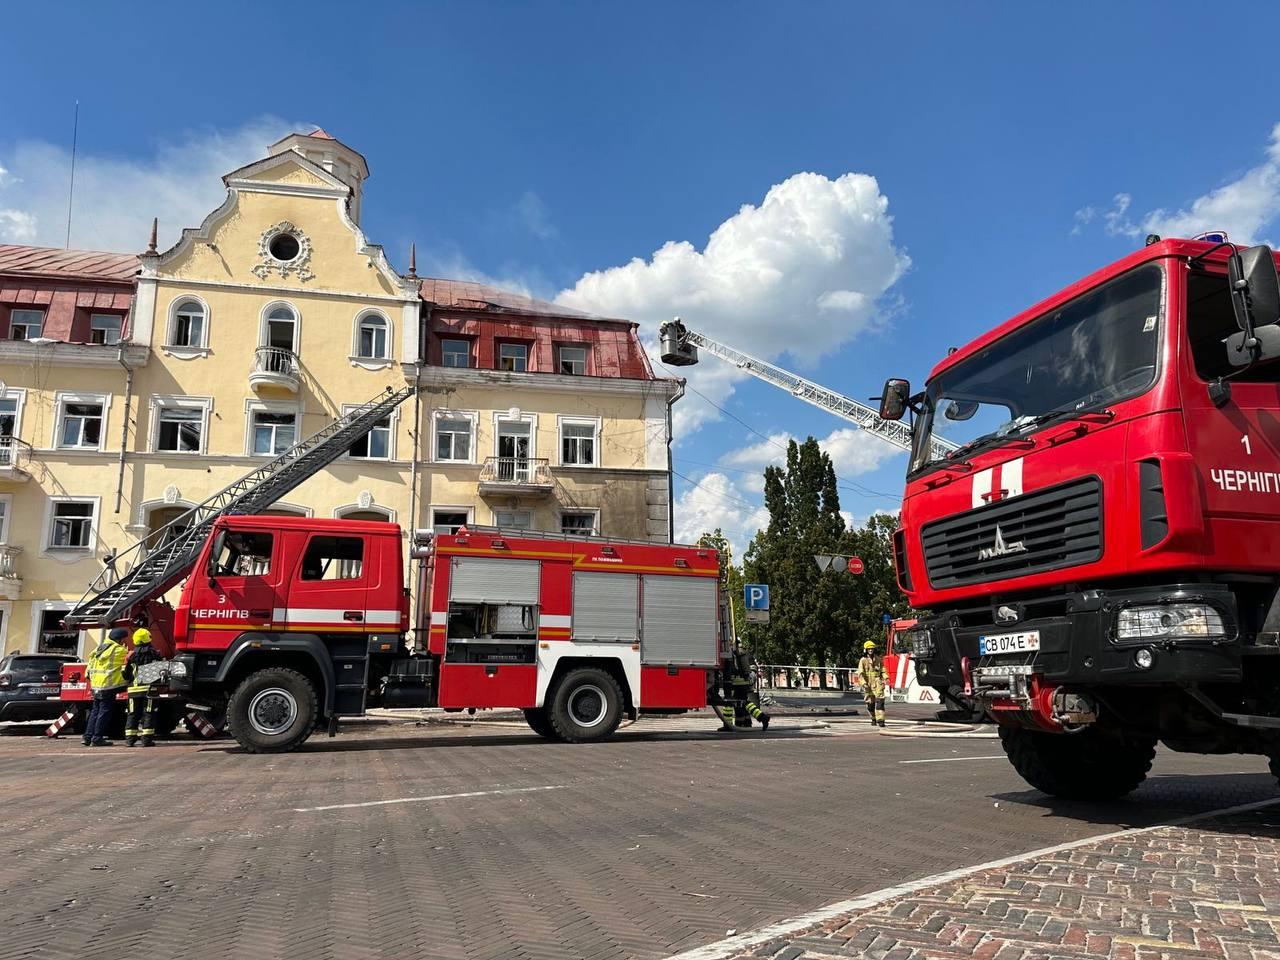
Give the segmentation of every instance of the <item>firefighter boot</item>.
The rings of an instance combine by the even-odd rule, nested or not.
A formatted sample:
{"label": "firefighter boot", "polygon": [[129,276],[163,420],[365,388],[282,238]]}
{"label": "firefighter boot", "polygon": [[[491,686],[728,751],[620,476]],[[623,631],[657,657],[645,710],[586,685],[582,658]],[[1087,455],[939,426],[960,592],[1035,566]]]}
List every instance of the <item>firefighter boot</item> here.
{"label": "firefighter boot", "polygon": [[735,732],[735,710],[733,706],[725,705],[720,707],[722,726],[716,730],[720,733],[731,733]]}
{"label": "firefighter boot", "polygon": [[155,743],[154,736],[143,736],[140,743],[141,747],[154,747]]}
{"label": "firefighter boot", "polygon": [[767,714],[763,714],[758,718],[761,724],[762,730],[767,731],[770,722],[770,718]]}
{"label": "firefighter boot", "polygon": [[126,736],[125,741],[125,746],[130,748],[134,747],[137,743],[137,738],[134,736]]}

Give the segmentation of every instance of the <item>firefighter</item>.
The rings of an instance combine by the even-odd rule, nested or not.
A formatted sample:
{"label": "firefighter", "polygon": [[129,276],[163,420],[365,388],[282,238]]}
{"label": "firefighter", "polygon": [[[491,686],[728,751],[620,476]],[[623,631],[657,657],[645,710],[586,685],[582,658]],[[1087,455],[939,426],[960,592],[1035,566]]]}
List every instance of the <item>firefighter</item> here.
{"label": "firefighter", "polygon": [[887,680],[883,659],[880,655],[876,644],[872,641],[866,641],[863,646],[864,654],[858,665],[858,673],[862,686],[865,700],[873,726],[885,727],[885,692]]}
{"label": "firefighter", "polygon": [[125,733],[125,745],[133,748],[140,740],[142,748],[155,746],[156,699],[150,695],[151,684],[138,682],[138,668],[164,658],[154,649],[149,629],[140,626],[133,634],[133,650],[126,660],[126,672],[130,680],[128,691],[128,712]]}
{"label": "firefighter", "polygon": [[129,636],[125,628],[113,628],[106,637],[88,656],[88,676],[92,699],[92,705],[82,742],[87,746],[101,747],[114,745],[107,737],[115,713],[116,695],[126,684],[124,672],[127,654],[123,641]]}
{"label": "firefighter", "polygon": [[761,724],[762,729],[767,730],[771,718],[759,706],[752,697],[753,687],[752,671],[748,656],[745,652],[736,650],[728,665],[727,696],[722,698],[719,707],[722,724],[718,732],[732,732],[736,729],[737,709],[742,709]]}

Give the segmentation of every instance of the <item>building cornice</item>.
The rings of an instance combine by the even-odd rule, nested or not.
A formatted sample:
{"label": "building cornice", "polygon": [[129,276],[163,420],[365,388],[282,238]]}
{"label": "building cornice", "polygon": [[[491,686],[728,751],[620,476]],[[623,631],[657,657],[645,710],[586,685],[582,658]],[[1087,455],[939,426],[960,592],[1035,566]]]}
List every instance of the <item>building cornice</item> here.
{"label": "building cornice", "polygon": [[[19,340],[15,341],[0,341],[0,363],[42,363],[57,366],[94,367],[120,367],[120,350],[118,345],[97,345],[70,343],[59,341],[40,343]],[[123,353],[125,365],[133,368],[145,366],[151,353],[147,346],[129,343],[125,345]]]}
{"label": "building cornice", "polygon": [[[548,373],[519,373],[462,368],[453,368],[423,364],[421,368],[423,388],[435,386],[519,388],[557,392],[634,395],[666,394],[669,398],[679,392],[680,380],[657,378],[652,380],[564,375]],[[402,364],[407,380],[413,381],[416,364]]]}
{"label": "building cornice", "polygon": [[395,304],[420,303],[416,291],[399,297],[373,293],[273,285],[262,283],[248,283],[192,278],[173,275],[160,275],[152,279],[170,286],[182,286],[196,288],[216,288],[271,295],[286,299],[302,296],[309,297]]}

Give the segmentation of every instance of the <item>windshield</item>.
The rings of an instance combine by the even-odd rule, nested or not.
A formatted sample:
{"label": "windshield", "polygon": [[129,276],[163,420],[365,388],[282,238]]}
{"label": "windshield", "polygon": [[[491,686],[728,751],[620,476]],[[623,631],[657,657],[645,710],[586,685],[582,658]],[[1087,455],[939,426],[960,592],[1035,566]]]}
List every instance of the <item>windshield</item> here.
{"label": "windshield", "polygon": [[1162,269],[1153,263],[1130,272],[1025,325],[935,378],[927,385],[922,413],[914,425],[912,472],[938,461],[930,455],[932,441],[945,440],[960,448],[951,457],[1028,432],[1045,423],[1141,393],[1155,381],[1164,293]]}

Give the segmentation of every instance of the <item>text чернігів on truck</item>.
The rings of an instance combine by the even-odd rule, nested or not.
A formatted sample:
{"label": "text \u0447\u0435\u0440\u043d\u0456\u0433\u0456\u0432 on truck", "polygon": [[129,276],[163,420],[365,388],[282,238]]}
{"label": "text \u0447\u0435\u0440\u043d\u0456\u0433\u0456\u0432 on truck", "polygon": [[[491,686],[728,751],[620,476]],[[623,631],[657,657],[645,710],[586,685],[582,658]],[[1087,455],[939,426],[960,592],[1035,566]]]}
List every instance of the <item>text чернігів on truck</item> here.
{"label": "text \u0447\u0435\u0440\u043d\u0456\u0433\u0456\u0432 on truck", "polygon": [[335,730],[339,718],[361,715],[369,707],[521,708],[533,730],[550,738],[581,742],[609,737],[624,716],[676,712],[705,706],[728,648],[722,625],[718,554],[711,548],[464,528],[453,534],[416,534],[419,606],[412,629],[400,527],[391,523],[234,515],[219,517],[184,586],[173,619],[174,657],[159,668],[170,690],[225,710],[230,730],[244,748],[257,752],[288,751],[303,742],[318,724]]}
{"label": "text \u0447\u0435\u0440\u043d\u0456\u0433\u0456\u0432 on truck", "polygon": [[[998,721],[1004,748],[1022,777],[1041,790],[1066,797],[1112,798],[1134,789],[1148,771],[1157,741],[1186,752],[1265,754],[1280,773],[1280,322],[1280,294],[1274,256],[1266,246],[1238,249],[1216,236],[1203,241],[1152,239],[1146,247],[1078,282],[944,358],[915,395],[904,380],[886,382],[880,414],[890,420],[912,415],[914,444],[894,553],[900,586],[925,617],[908,636],[920,682],[974,699]],[[936,437],[959,443],[958,449],[938,456]]]}

